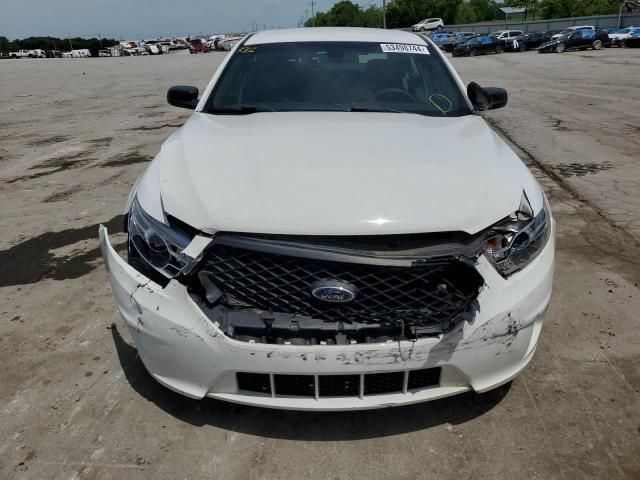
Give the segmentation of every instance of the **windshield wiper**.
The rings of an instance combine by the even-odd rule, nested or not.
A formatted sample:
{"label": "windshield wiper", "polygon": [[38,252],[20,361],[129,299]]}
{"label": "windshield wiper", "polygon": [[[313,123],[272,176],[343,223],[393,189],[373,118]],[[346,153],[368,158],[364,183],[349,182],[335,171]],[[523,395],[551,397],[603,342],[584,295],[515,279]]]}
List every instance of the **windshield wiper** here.
{"label": "windshield wiper", "polygon": [[350,107],[350,112],[373,112],[396,113],[409,113],[404,111],[383,107],[370,107],[358,105],[354,105]]}
{"label": "windshield wiper", "polygon": [[255,113],[268,112],[275,112],[276,110],[270,107],[259,106],[243,105],[238,106],[228,107],[215,107],[207,109],[207,113],[218,114],[243,115]]}

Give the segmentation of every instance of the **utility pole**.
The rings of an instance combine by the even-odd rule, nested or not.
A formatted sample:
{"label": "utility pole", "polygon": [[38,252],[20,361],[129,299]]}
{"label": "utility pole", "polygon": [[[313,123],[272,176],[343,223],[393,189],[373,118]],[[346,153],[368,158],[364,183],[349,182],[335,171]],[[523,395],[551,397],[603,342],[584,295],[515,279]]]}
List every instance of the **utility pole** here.
{"label": "utility pole", "polygon": [[386,0],[383,0],[383,28],[385,29],[387,28],[386,15]]}
{"label": "utility pole", "polygon": [[315,26],[315,17],[314,8],[317,2],[315,0],[311,0],[310,4],[311,4],[312,25],[314,28]]}

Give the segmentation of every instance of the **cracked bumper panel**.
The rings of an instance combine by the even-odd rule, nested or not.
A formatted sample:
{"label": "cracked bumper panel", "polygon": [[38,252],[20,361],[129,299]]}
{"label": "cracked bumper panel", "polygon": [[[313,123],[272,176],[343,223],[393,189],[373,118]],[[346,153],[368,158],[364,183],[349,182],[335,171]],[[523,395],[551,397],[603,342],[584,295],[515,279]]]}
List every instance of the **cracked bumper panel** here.
{"label": "cracked bumper panel", "polygon": [[[510,381],[526,366],[533,356],[540,332],[545,310],[550,299],[553,275],[554,233],[542,253],[524,270],[504,280],[482,256],[477,267],[487,283],[478,297],[478,310],[473,320],[461,322],[444,336],[409,342],[336,346],[300,346],[245,343],[228,338],[202,313],[181,284],[173,280],[164,289],[140,274],[123,260],[111,247],[105,227],[100,228],[100,239],[104,259],[118,307],[129,328],[143,363],[153,377],[168,388],[193,398],[211,397],[246,404],[276,408],[311,410],[350,410],[402,405],[440,398],[470,390],[484,392]],[[333,374],[359,374],[413,370],[442,367],[439,385],[416,391],[358,397],[327,398],[285,397],[238,391],[235,372],[314,375]]]}

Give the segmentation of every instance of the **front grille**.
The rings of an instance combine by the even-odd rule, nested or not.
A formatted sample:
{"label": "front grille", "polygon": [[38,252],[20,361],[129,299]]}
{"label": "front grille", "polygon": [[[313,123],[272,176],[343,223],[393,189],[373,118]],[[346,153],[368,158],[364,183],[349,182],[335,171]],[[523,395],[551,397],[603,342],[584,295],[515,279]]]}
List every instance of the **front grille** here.
{"label": "front grille", "polygon": [[337,397],[355,397],[380,394],[403,393],[406,379],[407,392],[435,386],[439,384],[441,368],[431,368],[418,370],[364,374],[326,375],[319,375],[316,387],[315,375],[299,375],[273,374],[274,393],[271,389],[271,383],[270,374],[240,372],[236,373],[239,390],[258,393],[283,396],[316,397],[316,390],[318,398]]}
{"label": "front grille", "polygon": [[323,375],[319,377],[319,396],[324,397],[359,396],[360,387],[360,375]]}
{"label": "front grille", "polygon": [[365,380],[364,391],[365,395],[381,394],[388,393],[399,392],[403,390],[404,372],[390,372],[388,373],[382,373],[366,375]]}
{"label": "front grille", "polygon": [[[452,257],[447,257],[425,261],[410,267],[385,266],[303,258],[220,244],[215,244],[206,254],[201,269],[224,294],[223,301],[227,306],[253,308],[269,312],[289,313],[331,322],[359,323],[396,326],[401,323],[423,327],[443,326],[448,327],[459,320],[464,312],[468,311],[484,281],[473,266]],[[343,304],[332,304],[315,299],[311,294],[311,284],[323,280],[335,280],[353,285],[359,290],[354,301]]]}
{"label": "front grille", "polygon": [[315,396],[315,380],[313,375],[274,375],[274,381],[276,394],[288,396],[308,396],[312,397]]}
{"label": "front grille", "polygon": [[433,369],[429,369],[415,370],[410,372],[408,380],[407,389],[410,390],[415,390],[439,384],[440,374],[440,369],[435,368]]}
{"label": "front grille", "polygon": [[271,393],[270,379],[269,374],[262,374],[254,373],[238,372],[237,377],[238,389],[248,391],[260,393]]}

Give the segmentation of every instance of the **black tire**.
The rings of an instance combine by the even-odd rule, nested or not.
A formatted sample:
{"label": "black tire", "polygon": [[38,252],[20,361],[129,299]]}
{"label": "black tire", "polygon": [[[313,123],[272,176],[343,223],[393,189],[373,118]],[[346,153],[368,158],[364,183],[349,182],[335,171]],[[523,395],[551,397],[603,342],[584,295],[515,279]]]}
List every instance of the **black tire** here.
{"label": "black tire", "polygon": [[626,42],[625,40],[621,40],[618,45],[619,45],[619,48],[623,48],[626,47]]}
{"label": "black tire", "polygon": [[496,54],[500,54],[504,52],[504,47],[501,45],[497,45],[495,48],[495,52]]}
{"label": "black tire", "polygon": [[476,49],[471,49],[469,52],[469,56],[471,57],[475,57],[477,54],[477,53]]}
{"label": "black tire", "polygon": [[528,51],[526,50],[528,49],[526,45],[526,44],[520,44],[519,47],[519,51],[522,52]]}
{"label": "black tire", "polygon": [[559,43],[556,47],[556,52],[558,53],[562,53],[566,51],[566,44],[564,43]]}
{"label": "black tire", "polygon": [[599,50],[603,48],[602,41],[600,40],[595,40],[592,44],[593,51],[594,50]]}

